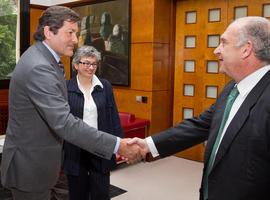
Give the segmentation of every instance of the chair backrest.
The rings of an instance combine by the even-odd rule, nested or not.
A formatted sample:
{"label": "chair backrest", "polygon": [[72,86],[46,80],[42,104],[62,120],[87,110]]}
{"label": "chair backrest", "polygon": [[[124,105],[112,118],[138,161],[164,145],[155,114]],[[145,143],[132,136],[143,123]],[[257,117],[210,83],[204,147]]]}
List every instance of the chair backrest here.
{"label": "chair backrest", "polygon": [[135,115],[130,113],[124,112],[119,112],[119,115],[122,126],[123,124],[127,124],[135,121]]}

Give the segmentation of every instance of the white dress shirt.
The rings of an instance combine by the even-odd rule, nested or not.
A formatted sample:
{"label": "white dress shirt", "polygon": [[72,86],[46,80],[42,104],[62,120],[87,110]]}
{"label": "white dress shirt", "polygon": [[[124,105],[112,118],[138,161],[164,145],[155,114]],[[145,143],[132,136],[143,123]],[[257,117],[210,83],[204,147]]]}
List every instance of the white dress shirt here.
{"label": "white dress shirt", "polygon": [[97,108],[95,103],[91,94],[93,91],[94,87],[98,85],[102,87],[103,89],[103,86],[99,79],[94,75],[93,76],[92,81],[92,85],[89,91],[85,91],[81,85],[79,79],[77,75],[77,79],[78,87],[80,89],[84,96],[84,104],[83,117],[83,121],[88,124],[88,125],[97,129],[98,129],[98,117]]}
{"label": "white dress shirt", "polygon": [[[233,118],[246,98],[250,92],[256,85],[261,79],[270,69],[270,65],[261,68],[249,75],[239,82],[236,86],[238,88],[239,94],[233,104],[227,120],[224,127],[221,138],[220,142],[218,145],[219,148],[219,146],[226,131]],[[159,156],[159,154],[151,136],[145,139],[147,143],[151,153],[153,157],[155,157]],[[218,148],[217,149],[215,153],[216,154],[218,150]]]}

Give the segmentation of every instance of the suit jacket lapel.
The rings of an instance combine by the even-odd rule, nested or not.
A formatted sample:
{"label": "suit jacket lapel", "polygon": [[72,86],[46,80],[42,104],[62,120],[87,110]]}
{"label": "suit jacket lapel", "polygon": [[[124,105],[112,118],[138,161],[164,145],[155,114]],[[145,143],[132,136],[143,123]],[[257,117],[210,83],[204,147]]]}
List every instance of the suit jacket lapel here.
{"label": "suit jacket lapel", "polygon": [[260,97],[264,90],[266,86],[270,84],[270,72],[269,70],[266,74],[251,91],[241,106],[231,122],[227,129],[219,147],[215,160],[213,167],[213,170],[215,167],[226,153],[229,147],[238,133],[240,129],[244,124],[248,116],[249,116],[250,110],[256,103],[259,97]]}

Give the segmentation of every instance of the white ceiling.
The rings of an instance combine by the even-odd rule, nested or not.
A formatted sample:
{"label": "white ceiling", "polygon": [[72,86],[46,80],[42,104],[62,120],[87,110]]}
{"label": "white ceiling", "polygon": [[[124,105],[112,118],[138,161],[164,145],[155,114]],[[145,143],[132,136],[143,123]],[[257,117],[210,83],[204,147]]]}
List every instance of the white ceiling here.
{"label": "white ceiling", "polygon": [[80,1],[78,0],[30,0],[30,4],[40,5],[47,6],[55,5],[65,3],[77,1]]}

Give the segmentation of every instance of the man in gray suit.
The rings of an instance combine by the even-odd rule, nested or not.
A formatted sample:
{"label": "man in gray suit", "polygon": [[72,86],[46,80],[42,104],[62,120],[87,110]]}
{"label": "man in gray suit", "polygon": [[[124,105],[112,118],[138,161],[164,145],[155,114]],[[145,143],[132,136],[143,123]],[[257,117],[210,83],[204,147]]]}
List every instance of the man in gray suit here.
{"label": "man in gray suit", "polygon": [[59,66],[60,56],[72,56],[74,47],[78,42],[77,34],[78,30],[78,24],[80,19],[77,13],[68,8],[59,6],[55,6],[47,9],[41,16],[37,30],[34,36],[36,43],[32,46],[23,54],[15,68],[10,84],[9,95],[9,118],[1,165],[2,183],[4,186],[11,189],[14,200],[46,200],[50,199],[50,191],[57,181],[60,170],[62,154],[62,147],[63,139],[103,158],[110,159],[113,153],[117,153],[127,158],[130,163],[134,162],[141,159],[138,146],[130,147],[126,144],[128,139],[121,139],[114,136],[97,130],[70,114],[70,109],[67,100],[67,90],[64,76],[61,67]]}

